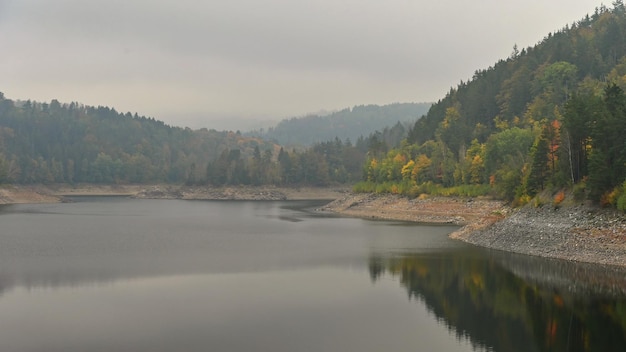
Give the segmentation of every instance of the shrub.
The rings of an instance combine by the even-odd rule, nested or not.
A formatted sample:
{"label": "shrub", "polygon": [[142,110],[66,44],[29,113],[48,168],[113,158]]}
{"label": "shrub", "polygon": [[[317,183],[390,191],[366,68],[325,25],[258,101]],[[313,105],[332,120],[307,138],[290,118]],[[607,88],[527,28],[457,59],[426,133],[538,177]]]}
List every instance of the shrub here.
{"label": "shrub", "polygon": [[522,206],[528,204],[531,200],[532,199],[529,195],[525,194],[519,197],[514,200],[513,206]]}
{"label": "shrub", "polygon": [[626,194],[622,194],[618,199],[617,204],[617,209],[623,212],[626,212]]}
{"label": "shrub", "polygon": [[374,182],[368,181],[357,182],[353,187],[353,191],[356,193],[370,193],[374,192],[376,188],[376,184]]}
{"label": "shrub", "polygon": [[600,200],[600,204],[602,207],[615,206],[616,206],[618,198],[622,195],[622,187],[617,187],[612,190],[612,191],[604,193],[601,197]]}
{"label": "shrub", "polygon": [[580,182],[574,185],[573,190],[573,196],[576,201],[581,201],[585,199],[586,197],[586,183],[583,181]]}
{"label": "shrub", "polygon": [[626,212],[626,182],[625,180],[621,187],[622,189],[621,194],[618,198],[617,203],[617,209],[621,211]]}
{"label": "shrub", "polygon": [[553,204],[556,208],[557,207],[562,203],[565,198],[565,192],[562,190],[561,190],[554,196],[553,200]]}

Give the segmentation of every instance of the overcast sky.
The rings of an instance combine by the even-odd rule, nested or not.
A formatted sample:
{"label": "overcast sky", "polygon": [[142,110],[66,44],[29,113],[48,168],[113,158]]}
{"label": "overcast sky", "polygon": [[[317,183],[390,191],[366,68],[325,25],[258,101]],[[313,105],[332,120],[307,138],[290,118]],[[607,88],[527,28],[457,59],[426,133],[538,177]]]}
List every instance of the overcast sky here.
{"label": "overcast sky", "polygon": [[477,69],[484,69],[509,56],[515,43],[521,48],[535,45],[546,35],[593,12],[602,2],[591,0],[309,0],[169,0],[0,0],[0,91],[12,99],[71,102],[114,107],[121,112],[136,112],[179,126],[225,128],[224,119],[279,119],[324,110],[330,111],[356,105],[435,101],[443,97],[450,87],[470,78]]}

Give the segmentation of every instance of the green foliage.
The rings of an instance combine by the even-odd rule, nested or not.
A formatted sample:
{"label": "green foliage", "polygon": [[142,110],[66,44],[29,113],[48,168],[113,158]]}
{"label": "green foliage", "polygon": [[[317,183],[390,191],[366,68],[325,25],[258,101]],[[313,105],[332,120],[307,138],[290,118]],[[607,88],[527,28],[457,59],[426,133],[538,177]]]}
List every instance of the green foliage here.
{"label": "green foliage", "polygon": [[616,198],[617,196],[616,205],[617,209],[623,212],[626,212],[626,182],[625,180],[621,186],[616,188]]}
{"label": "green foliage", "polygon": [[602,194],[609,191],[623,182],[626,175],[626,133],[626,96],[621,88],[615,84],[609,84],[605,89],[604,103],[600,112],[596,114],[591,130],[592,150],[589,160],[590,167],[589,172],[589,178],[590,196],[597,201]]}
{"label": "green foliage", "polygon": [[418,185],[408,182],[392,183],[394,182],[376,183],[369,181],[363,181],[356,183],[353,187],[353,191],[357,193],[380,193],[398,194],[407,196],[413,198],[423,194],[434,196],[448,196],[471,197],[488,196],[492,191],[490,185],[462,185],[451,187],[446,187],[430,182],[426,182]]}
{"label": "green foliage", "polygon": [[531,165],[526,184],[526,190],[529,194],[533,195],[544,189],[545,184],[549,172],[548,159],[548,155],[549,151],[548,142],[544,136],[540,136],[535,143],[531,151]]}
{"label": "green foliage", "polygon": [[491,175],[496,173],[500,170],[513,171],[520,173],[527,160],[529,152],[534,140],[533,132],[529,129],[523,129],[516,127],[495,133],[490,136],[485,147],[485,168],[487,173]]}
{"label": "green foliage", "polygon": [[586,197],[586,182],[582,181],[574,185],[573,190],[573,194],[574,200],[579,201],[583,201]]}
{"label": "green foliage", "polygon": [[490,186],[482,184],[483,185],[462,185],[451,187],[429,187],[428,191],[424,193],[436,196],[450,196],[471,197],[488,196],[492,191]]}
{"label": "green foliage", "polygon": [[371,181],[360,181],[355,184],[352,188],[353,192],[360,193],[374,193],[376,189],[376,183]]}

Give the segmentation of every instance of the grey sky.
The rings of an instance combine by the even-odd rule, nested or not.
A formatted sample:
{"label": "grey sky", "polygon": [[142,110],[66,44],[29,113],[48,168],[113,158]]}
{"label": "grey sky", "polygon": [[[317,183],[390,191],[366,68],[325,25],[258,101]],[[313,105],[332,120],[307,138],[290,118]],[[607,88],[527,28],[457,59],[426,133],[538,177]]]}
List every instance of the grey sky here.
{"label": "grey sky", "polygon": [[486,68],[511,54],[514,43],[521,48],[534,45],[546,35],[591,13],[602,2],[590,0],[484,0],[480,1],[458,0],[235,0],[209,1],[179,0],[0,0],[0,90],[11,99],[75,101],[89,105],[104,105],[157,118],[173,125],[199,127],[223,123],[224,118],[277,119],[323,110],[332,110],[363,104],[434,101],[443,97],[450,87],[470,78],[475,70]]}

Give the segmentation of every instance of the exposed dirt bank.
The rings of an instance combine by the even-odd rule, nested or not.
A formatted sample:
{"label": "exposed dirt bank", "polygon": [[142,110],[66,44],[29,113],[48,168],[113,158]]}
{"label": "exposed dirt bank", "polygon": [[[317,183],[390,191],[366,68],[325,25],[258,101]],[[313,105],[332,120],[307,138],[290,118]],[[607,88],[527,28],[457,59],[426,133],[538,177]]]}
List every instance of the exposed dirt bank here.
{"label": "exposed dirt bank", "polygon": [[502,202],[488,199],[469,199],[449,197],[435,197],[424,199],[414,199],[410,200],[405,197],[392,195],[354,194],[347,194],[325,206],[321,210],[330,211],[346,215],[358,217],[419,222],[424,223],[435,223],[465,225],[476,227],[497,221],[509,212],[509,208]]}
{"label": "exposed dirt bank", "polygon": [[4,185],[0,187],[0,204],[36,203],[52,203],[59,202],[61,198],[52,194],[49,190],[43,189],[38,186],[18,186]]}

